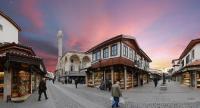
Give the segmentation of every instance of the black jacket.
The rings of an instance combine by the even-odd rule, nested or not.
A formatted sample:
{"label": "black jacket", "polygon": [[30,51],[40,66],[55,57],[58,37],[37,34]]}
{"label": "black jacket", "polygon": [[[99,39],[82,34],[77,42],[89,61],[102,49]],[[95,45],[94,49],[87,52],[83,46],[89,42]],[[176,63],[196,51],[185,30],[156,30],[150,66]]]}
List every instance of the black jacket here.
{"label": "black jacket", "polygon": [[42,91],[40,92],[45,91],[47,90],[46,83],[44,80],[41,80],[39,84],[39,91]]}

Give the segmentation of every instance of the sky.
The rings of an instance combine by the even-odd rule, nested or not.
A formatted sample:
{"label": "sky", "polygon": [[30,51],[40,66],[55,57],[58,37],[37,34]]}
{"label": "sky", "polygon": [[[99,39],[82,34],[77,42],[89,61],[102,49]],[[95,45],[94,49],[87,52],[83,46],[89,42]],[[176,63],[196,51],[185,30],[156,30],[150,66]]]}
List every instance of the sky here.
{"label": "sky", "polygon": [[153,61],[150,65],[151,68],[161,69],[166,68],[171,66],[171,60],[178,58],[189,42],[193,39],[200,38],[200,0],[0,0],[0,9],[15,21],[22,29],[19,35],[20,42],[33,48],[37,55],[43,58],[48,71],[54,71],[57,63],[57,42],[56,35],[58,30],[62,30],[64,34],[63,41],[63,52],[74,50],[81,51],[87,51],[88,49],[105,40],[120,34],[130,35],[135,37],[139,45]]}

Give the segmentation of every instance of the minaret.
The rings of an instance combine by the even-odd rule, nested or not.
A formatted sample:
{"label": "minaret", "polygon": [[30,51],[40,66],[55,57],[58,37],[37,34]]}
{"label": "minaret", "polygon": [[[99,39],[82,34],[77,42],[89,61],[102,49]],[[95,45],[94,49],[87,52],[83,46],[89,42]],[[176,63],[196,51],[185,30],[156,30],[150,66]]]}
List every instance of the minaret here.
{"label": "minaret", "polygon": [[57,69],[60,69],[60,65],[58,64],[60,64],[60,60],[62,56],[62,41],[63,33],[60,29],[57,34],[58,50],[58,60]]}

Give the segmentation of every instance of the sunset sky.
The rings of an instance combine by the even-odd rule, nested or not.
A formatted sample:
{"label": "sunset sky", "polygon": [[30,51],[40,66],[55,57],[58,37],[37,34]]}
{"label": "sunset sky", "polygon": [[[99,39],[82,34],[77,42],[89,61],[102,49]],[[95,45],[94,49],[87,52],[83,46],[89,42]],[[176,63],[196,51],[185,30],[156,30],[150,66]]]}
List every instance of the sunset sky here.
{"label": "sunset sky", "polygon": [[64,34],[63,45],[63,52],[70,50],[76,50],[85,51],[97,44],[107,39],[120,34],[125,34],[134,36],[138,42],[140,46],[152,60],[151,67],[159,69],[171,66],[171,60],[178,58],[191,39],[200,38],[200,0],[0,0],[0,10],[2,11],[12,18],[17,24],[21,26],[22,30],[19,36],[20,42],[29,46],[32,46],[34,50],[39,56],[43,57],[47,68],[50,71],[54,71],[57,63],[57,49],[56,34],[59,29],[63,30]]}

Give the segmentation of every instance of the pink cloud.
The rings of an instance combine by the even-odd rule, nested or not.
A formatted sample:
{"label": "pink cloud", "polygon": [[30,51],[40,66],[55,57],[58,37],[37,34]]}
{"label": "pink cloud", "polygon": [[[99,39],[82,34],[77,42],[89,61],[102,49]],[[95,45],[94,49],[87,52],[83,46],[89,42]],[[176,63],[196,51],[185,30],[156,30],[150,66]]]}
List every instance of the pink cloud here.
{"label": "pink cloud", "polygon": [[38,2],[40,1],[36,0],[21,0],[21,5],[20,10],[22,14],[30,20],[35,27],[36,28],[40,29],[43,28],[44,25],[43,16],[39,8],[38,7]]}
{"label": "pink cloud", "polygon": [[47,70],[53,72],[54,72],[57,64],[57,56],[55,55],[50,54],[47,52],[42,51],[40,50],[36,50],[37,57],[38,56],[44,59],[43,60],[43,61],[45,65]]}
{"label": "pink cloud", "polygon": [[[77,31],[74,31],[70,32],[68,23],[65,24],[65,30],[68,35],[68,39],[64,41],[65,45],[68,49],[72,49],[76,48],[77,45],[80,46],[81,50],[85,51],[97,44],[111,37],[121,34],[126,34],[138,37],[140,33],[145,31],[145,29],[149,27],[158,19],[164,14],[168,12],[169,8],[168,10],[165,5],[160,5],[156,4],[156,6],[151,4],[150,7],[146,4],[142,6],[138,9],[138,7],[134,8],[132,5],[127,6],[125,14],[122,11],[122,16],[118,15],[120,21],[116,22],[117,21],[113,21],[114,17],[105,11],[102,11],[104,6],[104,2],[100,2],[102,3],[97,5],[95,9],[95,16],[92,9],[90,13],[85,7],[78,13],[73,18],[81,16],[87,16],[86,18],[84,17],[80,20],[77,22],[79,22],[79,26],[74,29]],[[66,16],[64,16],[60,19],[64,19],[69,18],[71,12],[66,10],[73,10],[71,9],[65,8],[65,11]],[[137,15],[133,14],[137,12]]]}
{"label": "pink cloud", "polygon": [[188,44],[192,39],[192,38],[185,36],[184,35],[183,33],[182,36],[179,36],[173,37],[167,40],[161,44],[160,43],[157,47],[151,48],[151,46],[147,52],[152,59],[154,61],[151,63],[151,67],[156,68],[167,67],[171,67],[171,63],[172,59],[178,59],[181,54]]}

